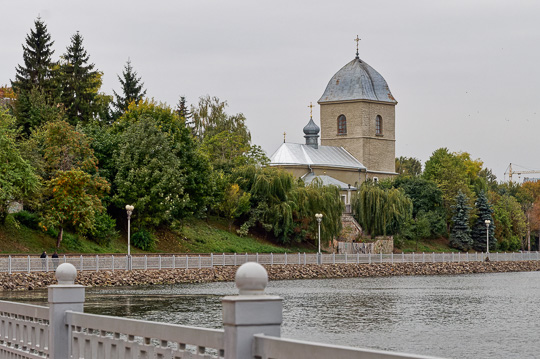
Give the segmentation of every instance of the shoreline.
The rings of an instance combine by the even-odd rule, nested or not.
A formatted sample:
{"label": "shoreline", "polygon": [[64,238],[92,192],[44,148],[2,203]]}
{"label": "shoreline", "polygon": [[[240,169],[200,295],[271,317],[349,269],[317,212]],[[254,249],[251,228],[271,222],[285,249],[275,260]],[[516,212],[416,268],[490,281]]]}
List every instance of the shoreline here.
{"label": "shoreline", "polygon": [[[515,261],[510,262],[475,262],[441,263],[394,263],[354,264],[294,265],[264,265],[268,273],[269,280],[322,279],[364,277],[400,276],[421,275],[454,275],[480,273],[521,272],[540,271],[540,261]],[[235,276],[238,266],[219,267],[194,269],[138,270],[130,271],[86,271],[78,273],[76,283],[89,287],[113,287],[175,284],[234,281]],[[11,274],[5,273],[0,273],[0,291],[22,291],[40,289],[57,283],[53,272],[44,273],[40,272],[20,272]]]}

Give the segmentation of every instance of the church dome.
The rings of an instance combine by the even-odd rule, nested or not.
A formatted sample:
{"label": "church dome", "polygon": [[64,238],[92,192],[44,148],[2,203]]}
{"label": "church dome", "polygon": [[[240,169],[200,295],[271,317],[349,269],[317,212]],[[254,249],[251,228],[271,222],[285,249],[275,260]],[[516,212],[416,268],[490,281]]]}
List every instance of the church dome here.
{"label": "church dome", "polygon": [[379,73],[366,63],[356,57],[337,72],[331,79],[318,103],[365,100],[398,104],[393,96],[386,81]]}
{"label": "church dome", "polygon": [[303,131],[305,135],[318,135],[320,131],[320,130],[319,126],[316,125],[312,119],[311,118],[307,125],[303,128]]}

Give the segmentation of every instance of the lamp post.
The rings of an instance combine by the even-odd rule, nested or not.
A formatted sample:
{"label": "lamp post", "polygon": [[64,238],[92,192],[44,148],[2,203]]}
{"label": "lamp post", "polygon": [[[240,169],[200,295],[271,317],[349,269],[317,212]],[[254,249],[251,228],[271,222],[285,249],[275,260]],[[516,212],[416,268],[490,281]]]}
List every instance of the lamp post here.
{"label": "lamp post", "polygon": [[491,222],[488,218],[486,221],[485,219],[486,229],[486,246],[487,244],[486,251],[486,258],[488,258],[489,254],[489,227]]}
{"label": "lamp post", "polygon": [[128,270],[131,270],[132,266],[131,267],[131,262],[130,243],[130,221],[132,213],[134,209],[134,206],[132,205],[126,205],[125,210],[126,208],[128,223]]}
{"label": "lamp post", "polygon": [[318,254],[317,258],[318,260],[318,264],[321,264],[321,223],[323,216],[323,214],[319,213],[318,212],[315,216],[318,223]]}

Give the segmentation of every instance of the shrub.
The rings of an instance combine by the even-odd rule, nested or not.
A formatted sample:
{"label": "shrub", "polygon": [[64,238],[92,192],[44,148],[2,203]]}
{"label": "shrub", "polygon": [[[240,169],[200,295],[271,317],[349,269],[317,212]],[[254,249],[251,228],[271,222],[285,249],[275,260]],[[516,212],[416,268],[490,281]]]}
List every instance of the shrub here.
{"label": "shrub", "polygon": [[149,232],[143,229],[141,229],[133,234],[133,236],[131,237],[133,245],[138,248],[146,251],[153,250],[155,249],[156,241],[153,235]]}
{"label": "shrub", "polygon": [[13,214],[13,216],[18,222],[27,227],[36,230],[41,229],[39,225],[39,217],[36,213],[30,212],[24,210]]}
{"label": "shrub", "polygon": [[113,239],[117,238],[119,234],[116,228],[116,220],[105,213],[96,216],[94,225],[95,227],[91,234],[88,236],[95,242],[102,246],[109,246]]}

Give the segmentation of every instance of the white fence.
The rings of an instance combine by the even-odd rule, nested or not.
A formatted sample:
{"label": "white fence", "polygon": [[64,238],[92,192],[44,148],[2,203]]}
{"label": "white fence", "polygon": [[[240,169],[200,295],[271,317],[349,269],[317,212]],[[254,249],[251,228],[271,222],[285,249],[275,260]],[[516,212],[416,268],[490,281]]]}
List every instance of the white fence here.
{"label": "white fence", "polygon": [[421,356],[306,342],[280,338],[280,331],[283,315],[281,298],[263,294],[268,278],[266,270],[256,263],[249,263],[238,269],[236,283],[241,295],[222,298],[224,330],[208,329],[83,313],[84,287],[74,284],[77,272],[73,265],[61,264],[56,273],[59,285],[49,286],[49,307],[44,307],[0,301],[0,358],[37,359],[45,358],[54,359],[140,358],[155,359],[221,358],[226,359],[294,359],[301,358],[320,359],[324,358],[369,359],[429,358]]}
{"label": "white fence", "polygon": [[131,261],[131,269],[172,269],[183,268],[187,269],[200,268],[209,268],[217,266],[238,266],[244,263],[251,262],[268,265],[297,265],[318,264],[352,264],[395,263],[458,262],[483,261],[489,256],[490,261],[540,261],[540,252],[532,252],[488,253],[477,252],[471,253],[451,252],[449,253],[432,253],[370,254],[321,254],[319,261],[317,253],[271,254],[216,254],[194,255],[138,255],[129,257],[125,255],[82,255],[78,256],[66,255],[57,259],[49,258],[43,259],[32,256],[8,256],[0,257],[0,272],[19,272],[52,271],[61,263],[71,263],[80,271],[95,271],[106,270],[111,271],[128,269]]}

